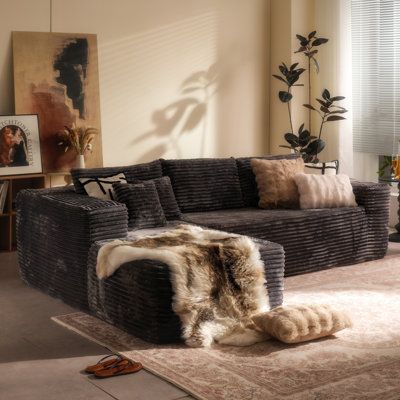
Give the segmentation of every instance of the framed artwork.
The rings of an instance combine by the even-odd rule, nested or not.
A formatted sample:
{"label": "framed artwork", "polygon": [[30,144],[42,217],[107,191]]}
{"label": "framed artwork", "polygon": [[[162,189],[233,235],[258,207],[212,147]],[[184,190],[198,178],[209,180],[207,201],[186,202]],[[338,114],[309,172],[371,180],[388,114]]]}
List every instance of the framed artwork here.
{"label": "framed artwork", "polygon": [[15,113],[20,114],[39,114],[40,136],[43,166],[43,172],[65,172],[75,165],[77,155],[72,148],[65,152],[58,144],[59,140],[58,133],[66,127],[81,126],[96,128],[99,132],[93,140],[92,152],[85,159],[87,167],[102,167],[102,153],[97,46],[97,37],[93,34],[50,33],[44,32],[13,32],[13,55],[15,106]]}
{"label": "framed artwork", "polygon": [[41,173],[42,171],[41,153],[40,148],[38,115],[14,115],[12,116],[0,116],[0,176]]}

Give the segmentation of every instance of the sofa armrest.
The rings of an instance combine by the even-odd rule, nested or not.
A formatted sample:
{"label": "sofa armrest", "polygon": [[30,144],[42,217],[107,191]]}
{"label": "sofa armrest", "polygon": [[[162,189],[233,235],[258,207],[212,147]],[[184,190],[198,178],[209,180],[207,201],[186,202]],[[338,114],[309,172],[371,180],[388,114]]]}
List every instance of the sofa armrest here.
{"label": "sofa armrest", "polygon": [[351,181],[357,204],[365,207],[367,214],[375,214],[380,216],[380,218],[385,218],[388,220],[389,213],[390,193],[390,188],[387,184],[366,182]]}
{"label": "sofa armrest", "polygon": [[388,245],[389,222],[390,189],[389,185],[377,183],[368,183],[352,181],[353,189],[358,205],[364,207],[366,214],[366,221],[368,232],[365,243],[360,244],[360,249],[365,255],[364,259],[375,259],[383,257],[386,253]]}
{"label": "sofa armrest", "polygon": [[17,245],[21,277],[26,282],[64,300],[65,302],[83,309],[87,309],[87,259],[91,244],[98,240],[126,237],[127,231],[128,215],[125,205],[112,201],[106,201],[75,193],[72,188],[36,189],[21,190],[17,197]]}
{"label": "sofa armrest", "polygon": [[67,241],[79,236],[81,240],[92,243],[98,240],[125,237],[128,230],[128,216],[126,206],[111,200],[102,200],[84,195],[77,194],[69,188],[55,188],[51,189],[34,190],[30,189],[21,191],[17,197],[18,226],[27,224],[26,229],[32,232],[37,228],[37,222],[46,232],[54,231],[58,236],[62,236]]}

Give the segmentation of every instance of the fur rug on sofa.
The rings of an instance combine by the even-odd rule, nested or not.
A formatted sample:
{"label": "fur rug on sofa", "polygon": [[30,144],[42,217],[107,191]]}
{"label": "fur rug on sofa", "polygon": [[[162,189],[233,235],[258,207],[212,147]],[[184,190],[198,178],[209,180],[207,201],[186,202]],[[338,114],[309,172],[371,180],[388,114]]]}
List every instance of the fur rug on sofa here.
{"label": "fur rug on sofa", "polygon": [[193,347],[209,346],[214,341],[224,344],[244,346],[265,340],[269,337],[256,329],[251,319],[253,315],[269,310],[268,304],[264,268],[257,245],[247,237],[202,228],[189,225],[182,225],[161,234],[145,236],[134,240],[115,240],[104,245],[99,251],[97,261],[97,275],[101,280],[110,276],[123,264],[130,261],[145,259],[156,260],[167,264],[171,272],[171,283],[174,293],[172,308],[180,318],[183,328],[182,336],[186,344]]}

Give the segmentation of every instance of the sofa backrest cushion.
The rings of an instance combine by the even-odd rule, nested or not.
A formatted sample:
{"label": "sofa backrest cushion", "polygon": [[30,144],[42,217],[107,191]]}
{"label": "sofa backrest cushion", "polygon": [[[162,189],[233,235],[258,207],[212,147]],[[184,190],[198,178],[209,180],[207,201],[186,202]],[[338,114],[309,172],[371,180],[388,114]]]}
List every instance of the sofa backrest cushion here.
{"label": "sofa backrest cushion", "polygon": [[268,160],[291,159],[295,159],[300,157],[296,154],[287,154],[285,155],[271,155],[259,157],[246,157],[236,158],[236,162],[238,170],[240,185],[243,197],[244,207],[258,207],[259,200],[258,189],[254,174],[250,163],[253,158]]}
{"label": "sofa backrest cushion", "polygon": [[218,158],[204,158],[200,159],[161,160],[164,175],[169,176],[179,206],[182,212],[207,211],[243,207],[243,203],[236,163],[233,158],[216,159]]}
{"label": "sofa backrest cushion", "polygon": [[79,180],[79,178],[103,178],[115,175],[120,173],[124,173],[128,183],[133,182],[136,180],[147,180],[162,177],[162,169],[160,160],[156,160],[151,162],[129,166],[117,167],[92,168],[80,169],[72,169],[71,174],[76,193],[83,194],[87,194],[83,186]]}

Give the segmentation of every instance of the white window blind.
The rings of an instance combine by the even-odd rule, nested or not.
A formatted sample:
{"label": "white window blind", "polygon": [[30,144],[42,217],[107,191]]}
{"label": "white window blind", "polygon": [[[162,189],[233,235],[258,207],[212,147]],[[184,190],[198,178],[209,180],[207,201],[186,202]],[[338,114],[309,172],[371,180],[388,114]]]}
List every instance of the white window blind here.
{"label": "white window blind", "polygon": [[352,0],[352,67],[353,101],[353,145],[355,151],[380,155],[390,155],[400,152],[399,140],[400,136],[400,0]]}

